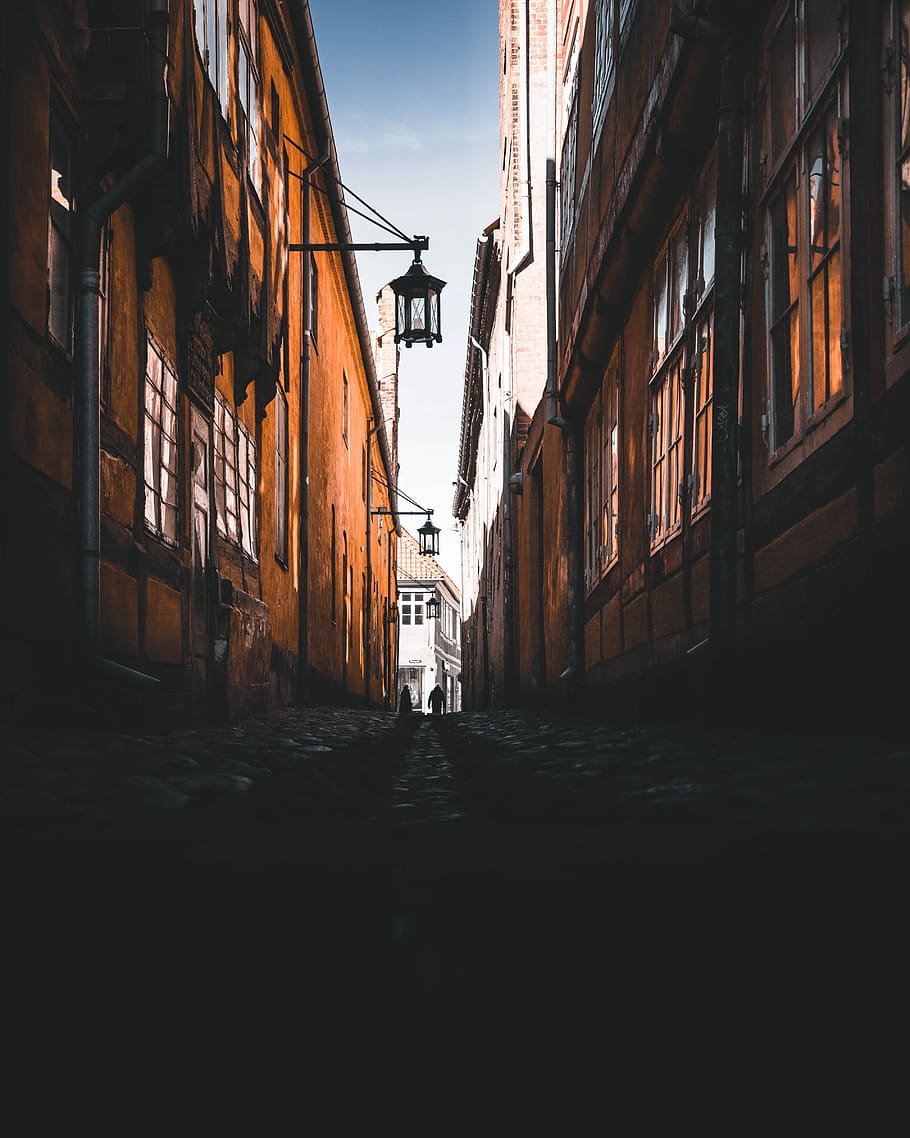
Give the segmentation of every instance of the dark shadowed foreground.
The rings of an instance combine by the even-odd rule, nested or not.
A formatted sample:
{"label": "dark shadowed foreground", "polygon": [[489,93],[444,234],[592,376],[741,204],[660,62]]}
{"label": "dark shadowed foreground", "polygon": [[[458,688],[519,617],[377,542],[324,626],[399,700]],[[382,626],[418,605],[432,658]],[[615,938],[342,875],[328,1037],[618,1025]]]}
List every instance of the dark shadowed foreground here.
{"label": "dark shadowed foreground", "polygon": [[284,713],[231,728],[136,737],[20,731],[9,735],[2,762],[7,974],[23,1033],[67,1050],[89,1022],[118,1062],[147,1047],[179,1067],[214,1048],[277,1052],[288,1062],[309,1046],[365,1048],[379,1061],[391,1041],[425,1058],[465,1037],[478,1062],[525,1047],[604,1057],[611,1048],[649,1064],[684,1063],[707,1041],[718,1063],[747,1053],[786,1067],[842,1040],[876,1039],[904,990],[907,824],[910,801],[910,749],[893,741],[825,740],[682,726],[547,719],[527,714],[467,714],[436,720],[330,709]]}

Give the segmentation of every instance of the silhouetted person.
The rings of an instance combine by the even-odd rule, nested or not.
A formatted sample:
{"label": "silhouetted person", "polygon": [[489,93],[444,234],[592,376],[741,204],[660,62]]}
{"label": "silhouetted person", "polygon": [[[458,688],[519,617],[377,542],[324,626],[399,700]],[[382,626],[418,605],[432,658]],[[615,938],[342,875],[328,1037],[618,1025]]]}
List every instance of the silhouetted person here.
{"label": "silhouetted person", "polygon": [[431,692],[429,696],[429,705],[433,715],[445,714],[445,695],[443,690],[438,683]]}
{"label": "silhouetted person", "polygon": [[409,686],[405,685],[401,692],[398,705],[399,714],[402,716],[410,715],[413,709],[411,694]]}

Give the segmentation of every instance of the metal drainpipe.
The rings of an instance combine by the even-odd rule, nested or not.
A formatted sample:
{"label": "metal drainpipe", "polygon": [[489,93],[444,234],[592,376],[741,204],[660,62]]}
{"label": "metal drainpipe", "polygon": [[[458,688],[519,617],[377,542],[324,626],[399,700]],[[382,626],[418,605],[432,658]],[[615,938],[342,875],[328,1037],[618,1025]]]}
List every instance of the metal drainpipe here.
{"label": "metal drainpipe", "polygon": [[[100,372],[98,332],[100,301],[100,277],[99,266],[102,229],[107,218],[164,168],[168,152],[169,102],[166,78],[168,51],[168,0],[146,0],[149,50],[160,57],[161,66],[151,68],[152,102],[151,145],[148,153],[83,211],[79,248],[77,345],[75,365],[78,463],[77,467],[80,507],[79,579],[77,589],[77,649],[80,663],[94,667],[99,664],[100,602]],[[142,674],[118,666],[117,673],[129,672],[137,678]]]}
{"label": "metal drainpipe", "polygon": [[547,422],[558,426],[562,424],[559,414],[557,390],[557,358],[556,291],[556,129],[556,0],[549,0],[547,7],[547,105],[552,111],[552,119],[548,136],[548,152],[546,162],[545,207],[545,286],[547,353],[546,391],[547,409]]}
{"label": "metal drainpipe", "polygon": [[510,477],[510,449],[511,417],[509,412],[503,409],[502,481],[504,509],[503,530],[505,571],[504,606],[504,664],[505,668],[504,683],[504,694],[506,705],[515,705],[515,677],[517,669],[517,662],[514,657],[514,613],[515,609],[512,516]]}
{"label": "metal drainpipe", "polygon": [[[300,703],[306,703],[308,659],[308,481],[309,455],[309,403],[311,356],[312,279],[310,269],[310,252],[305,250],[301,253],[302,263],[302,304],[303,310],[301,355],[300,360],[299,411],[300,467],[299,471],[300,509],[298,551],[298,698]],[[311,204],[311,191],[310,180],[313,173],[328,161],[330,154],[329,146],[327,142],[320,155],[315,161],[304,168],[301,178],[300,200],[301,216],[301,243],[306,246],[311,240],[310,208]]]}
{"label": "metal drainpipe", "polygon": [[567,644],[566,649],[567,667],[560,677],[565,686],[565,697],[569,708],[573,703],[584,676],[583,651],[583,582],[581,576],[582,562],[579,549],[582,535],[581,519],[581,450],[580,433],[577,428],[564,429],[566,473],[566,525],[567,575],[566,598]]}

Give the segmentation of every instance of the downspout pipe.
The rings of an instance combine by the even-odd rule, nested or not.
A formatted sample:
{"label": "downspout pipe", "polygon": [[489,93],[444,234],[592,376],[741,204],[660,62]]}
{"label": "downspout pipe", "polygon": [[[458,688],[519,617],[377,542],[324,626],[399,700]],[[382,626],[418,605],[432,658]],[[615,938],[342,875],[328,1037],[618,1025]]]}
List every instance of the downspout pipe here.
{"label": "downspout pipe", "polygon": [[556,82],[556,0],[549,0],[547,8],[547,105],[552,114],[547,145],[545,195],[545,284],[547,363],[545,392],[547,423],[561,427],[565,424],[559,414],[557,371],[556,272],[556,198],[557,188],[556,165],[557,115]]}
{"label": "downspout pipe", "polygon": [[81,213],[77,289],[78,307],[75,370],[78,496],[80,505],[76,635],[78,660],[84,665],[97,666],[100,630],[100,368],[98,329],[100,306],[100,257],[102,228],[110,215],[154,179],[165,167],[168,154],[169,118],[170,106],[167,87],[169,0],[145,0],[149,50],[155,58],[151,70],[151,123],[149,151]]}
{"label": "downspout pipe", "polygon": [[[312,253],[305,251],[301,253],[302,301],[303,311],[299,395],[299,421],[300,461],[299,474],[300,508],[298,552],[298,695],[300,703],[305,704],[307,700],[308,658],[308,571],[309,549],[309,450],[310,382],[312,343],[312,279],[310,259]],[[305,245],[311,242],[311,180],[314,173],[329,160],[329,151],[327,143],[318,158],[303,169],[300,182],[301,242]]]}

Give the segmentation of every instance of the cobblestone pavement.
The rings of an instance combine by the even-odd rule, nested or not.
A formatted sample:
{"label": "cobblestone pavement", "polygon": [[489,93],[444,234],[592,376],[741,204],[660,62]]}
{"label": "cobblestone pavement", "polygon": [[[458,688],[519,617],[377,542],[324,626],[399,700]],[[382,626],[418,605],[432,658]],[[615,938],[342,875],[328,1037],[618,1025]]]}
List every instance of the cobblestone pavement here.
{"label": "cobblestone pavement", "polygon": [[229,727],[126,733],[7,730],[0,758],[0,828],[6,837],[125,837],[142,834],[193,836],[237,831],[267,836],[292,824],[302,839],[307,825],[340,822],[402,825],[453,822],[488,828],[517,823],[592,828],[610,843],[632,842],[641,856],[666,853],[660,834],[676,834],[674,854],[699,850],[704,844],[769,833],[851,832],[899,838],[910,820],[910,741],[805,736],[677,724],[611,723],[507,711],[403,720],[394,714],[343,708],[289,709]]}
{"label": "cobblestone pavement", "polygon": [[[827,1024],[831,989],[839,991],[839,1014],[892,998],[889,956],[906,950],[902,929],[910,815],[910,745],[895,739],[821,738],[679,724],[611,723],[509,711],[429,717],[335,708],[290,709],[230,727],[112,734],[15,729],[5,731],[0,762],[0,834],[6,874],[7,947],[60,998],[62,985],[133,986],[137,969],[167,1006],[189,977],[212,996],[237,991],[309,1015],[317,1005],[378,1000],[386,1015],[411,1003],[425,1015],[455,1015],[466,1005],[518,1009],[577,1007],[608,997],[615,1015],[693,1015],[733,1005],[755,1025],[796,998]],[[863,995],[848,998],[845,977],[862,974]]]}

